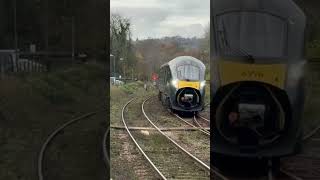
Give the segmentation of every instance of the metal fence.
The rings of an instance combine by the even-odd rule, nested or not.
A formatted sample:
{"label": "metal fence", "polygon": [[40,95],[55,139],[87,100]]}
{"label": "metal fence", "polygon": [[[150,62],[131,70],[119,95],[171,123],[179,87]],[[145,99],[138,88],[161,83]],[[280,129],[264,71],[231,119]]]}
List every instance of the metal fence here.
{"label": "metal fence", "polygon": [[34,53],[26,52],[18,52],[18,53],[14,50],[0,50],[0,77],[2,77],[10,75],[14,75],[18,73],[25,73],[44,72],[48,72],[54,69],[60,69],[58,68],[69,66],[75,63],[82,63],[87,61],[87,57],[80,54],[79,57],[73,58],[71,52],[38,52]]}
{"label": "metal fence", "polygon": [[44,72],[48,70],[46,63],[41,62],[41,60],[39,57],[25,56],[20,55],[22,54],[17,53],[13,50],[0,50],[0,73],[1,77],[12,74],[16,73],[25,72],[29,73],[34,72]]}

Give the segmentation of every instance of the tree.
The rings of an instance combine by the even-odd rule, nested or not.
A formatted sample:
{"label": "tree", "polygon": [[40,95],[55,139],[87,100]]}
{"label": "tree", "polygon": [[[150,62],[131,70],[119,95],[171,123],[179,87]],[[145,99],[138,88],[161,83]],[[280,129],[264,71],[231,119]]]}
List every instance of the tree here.
{"label": "tree", "polygon": [[[116,59],[115,63],[116,69],[114,69],[118,72],[124,73],[124,77],[126,75],[124,71],[130,72],[131,69],[127,68],[130,67],[134,67],[135,63],[135,55],[133,51],[133,47],[131,37],[131,29],[130,31],[131,24],[129,19],[123,17],[118,14],[111,14],[110,19],[110,53],[114,55]],[[120,58],[123,58],[123,62],[119,62]],[[113,62],[109,63],[113,65]],[[121,66],[120,63],[124,63]],[[111,66],[112,68],[115,66]]]}
{"label": "tree", "polygon": [[201,58],[206,66],[206,78],[209,79],[210,75],[210,23],[208,23],[208,24],[205,28],[205,32],[204,37],[201,41]]}

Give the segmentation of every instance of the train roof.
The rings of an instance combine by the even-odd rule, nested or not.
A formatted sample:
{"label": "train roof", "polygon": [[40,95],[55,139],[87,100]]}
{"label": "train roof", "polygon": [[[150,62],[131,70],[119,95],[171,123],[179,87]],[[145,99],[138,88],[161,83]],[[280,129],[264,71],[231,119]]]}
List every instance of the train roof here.
{"label": "train roof", "polygon": [[205,66],[203,62],[198,59],[195,58],[191,56],[181,56],[177,57],[170,61],[162,65],[161,68],[167,65],[171,66],[169,67],[177,66],[185,64],[190,64],[195,63],[200,66],[201,69],[205,69]]}
{"label": "train roof", "polygon": [[237,11],[239,10],[244,11],[248,10],[249,11],[261,11],[269,13],[286,19],[295,19],[295,21],[305,21],[305,15],[303,11],[299,8],[293,0],[215,0],[211,3],[212,11],[212,15],[215,15],[223,13],[229,11]]}

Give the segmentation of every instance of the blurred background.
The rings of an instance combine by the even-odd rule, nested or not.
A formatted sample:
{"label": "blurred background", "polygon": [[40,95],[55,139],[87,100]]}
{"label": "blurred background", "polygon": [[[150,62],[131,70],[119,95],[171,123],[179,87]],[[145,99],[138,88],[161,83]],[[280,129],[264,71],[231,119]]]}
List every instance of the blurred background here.
{"label": "blurred background", "polygon": [[[122,77],[131,79],[150,80],[152,73],[158,73],[160,66],[178,56],[187,55],[192,56],[201,60],[209,67],[209,44],[210,39],[209,24],[209,1],[199,3],[193,0],[183,1],[146,1],[142,0],[132,2],[128,0],[114,0],[110,2],[111,11],[110,18],[110,76]],[[210,69],[207,69],[207,77],[209,78]]]}
{"label": "blurred background", "polygon": [[[109,56],[107,43],[108,35],[108,24],[109,0],[64,0],[60,1],[48,0],[0,0],[0,147],[0,151],[2,155],[0,159],[0,179],[20,180],[25,179],[37,179],[38,158],[41,147],[50,134],[58,127],[72,119],[86,113],[106,107],[108,94],[108,60]],[[108,125],[108,113],[104,112],[83,121],[84,123],[69,129],[48,147],[43,164],[45,179],[73,179],[77,177],[91,179],[106,178],[107,171],[101,157],[102,137]]]}

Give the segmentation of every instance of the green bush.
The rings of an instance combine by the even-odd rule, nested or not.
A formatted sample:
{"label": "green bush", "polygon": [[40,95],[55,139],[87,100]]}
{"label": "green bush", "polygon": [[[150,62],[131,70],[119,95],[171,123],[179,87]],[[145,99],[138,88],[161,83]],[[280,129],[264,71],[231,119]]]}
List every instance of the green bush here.
{"label": "green bush", "polygon": [[34,79],[29,79],[29,82],[33,90],[34,90],[38,93],[39,93],[46,98],[53,104],[61,104],[74,101],[73,96],[72,97],[73,90],[67,83],[60,79],[55,76],[51,76],[50,75],[46,76]]}
{"label": "green bush", "polygon": [[126,84],[122,86],[119,87],[124,91],[129,94],[132,94],[140,88],[144,86],[143,85],[144,83],[140,81],[136,82],[134,82]]}
{"label": "green bush", "polygon": [[31,88],[45,97],[53,104],[62,104],[68,102],[73,102],[77,96],[81,96],[84,93],[88,93],[90,89],[94,88],[93,86],[94,82],[101,81],[105,76],[105,70],[103,67],[96,64],[81,64],[76,66],[54,72],[36,74],[27,78],[27,81]]}

